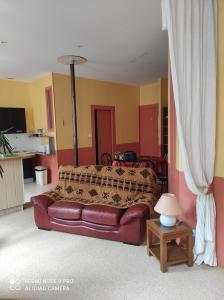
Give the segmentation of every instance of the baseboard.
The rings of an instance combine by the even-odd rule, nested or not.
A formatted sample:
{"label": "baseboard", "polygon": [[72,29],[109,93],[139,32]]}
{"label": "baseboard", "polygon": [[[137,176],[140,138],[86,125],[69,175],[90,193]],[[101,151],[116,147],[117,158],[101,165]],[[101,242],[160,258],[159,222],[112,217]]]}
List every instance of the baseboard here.
{"label": "baseboard", "polygon": [[0,216],[5,215],[7,214],[16,212],[24,210],[23,209],[23,205],[19,205],[21,206],[18,206],[10,208],[4,209],[0,211]]}

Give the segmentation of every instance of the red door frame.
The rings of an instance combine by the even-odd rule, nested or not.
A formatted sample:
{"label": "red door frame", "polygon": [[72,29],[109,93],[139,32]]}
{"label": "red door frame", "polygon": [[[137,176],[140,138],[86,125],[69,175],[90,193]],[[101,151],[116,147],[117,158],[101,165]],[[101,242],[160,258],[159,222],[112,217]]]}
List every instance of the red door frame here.
{"label": "red door frame", "polygon": [[96,143],[95,136],[96,132],[95,125],[95,111],[98,110],[106,110],[111,112],[111,120],[112,138],[112,153],[114,153],[116,146],[116,134],[115,115],[115,107],[113,106],[107,106],[95,105],[91,105],[91,114],[92,132],[92,145],[94,157],[95,163],[96,165]]}

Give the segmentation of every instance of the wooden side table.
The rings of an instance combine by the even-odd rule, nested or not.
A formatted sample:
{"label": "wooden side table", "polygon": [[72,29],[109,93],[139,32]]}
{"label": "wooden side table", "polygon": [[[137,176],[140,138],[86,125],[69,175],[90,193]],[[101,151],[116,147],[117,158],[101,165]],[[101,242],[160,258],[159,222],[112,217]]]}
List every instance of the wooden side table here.
{"label": "wooden side table", "polygon": [[[168,265],[173,265],[183,263],[187,263],[188,267],[193,265],[192,249],[192,231],[189,227],[182,223],[173,227],[165,227],[160,223],[159,219],[153,219],[147,221],[147,226],[146,230],[147,234],[147,251],[148,255],[152,255],[156,257],[160,262],[160,268],[162,272],[166,272]],[[187,248],[186,250],[182,248],[175,243],[171,242],[177,238],[187,238]],[[153,234],[159,239],[159,243],[153,244],[152,240]]]}

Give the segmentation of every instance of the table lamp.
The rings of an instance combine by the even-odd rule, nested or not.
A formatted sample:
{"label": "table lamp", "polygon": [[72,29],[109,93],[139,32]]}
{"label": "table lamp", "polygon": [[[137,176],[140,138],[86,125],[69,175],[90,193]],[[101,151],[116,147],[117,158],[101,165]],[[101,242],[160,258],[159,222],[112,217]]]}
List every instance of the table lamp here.
{"label": "table lamp", "polygon": [[163,226],[170,227],[175,226],[176,224],[176,216],[180,214],[182,212],[179,204],[175,195],[174,194],[166,193],[164,194],[162,194],[154,209],[156,212],[160,213],[160,222]]}

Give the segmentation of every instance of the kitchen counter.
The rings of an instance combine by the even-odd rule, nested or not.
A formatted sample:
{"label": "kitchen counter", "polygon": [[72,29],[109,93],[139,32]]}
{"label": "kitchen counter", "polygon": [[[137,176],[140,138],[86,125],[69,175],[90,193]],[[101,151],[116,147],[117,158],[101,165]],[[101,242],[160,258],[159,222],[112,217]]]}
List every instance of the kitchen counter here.
{"label": "kitchen counter", "polygon": [[47,155],[43,153],[24,153],[20,152],[22,153],[17,153],[13,156],[3,157],[0,156],[0,164],[4,170],[3,177],[4,178],[0,178],[0,215],[2,215],[11,212],[17,211],[23,209],[24,197],[24,189],[23,166],[23,160],[33,158],[37,155]]}
{"label": "kitchen counter", "polygon": [[16,153],[16,155],[12,156],[1,156],[1,153],[0,156],[0,161],[12,160],[19,159],[26,159],[33,158],[37,155],[44,156],[52,155],[50,154],[48,154],[40,152],[34,152],[26,153],[20,152],[22,153]]}
{"label": "kitchen counter", "polygon": [[28,153],[22,154],[24,153],[20,153],[13,156],[9,156],[3,157],[0,156],[0,161],[12,160],[19,159],[26,159],[35,157],[38,154],[36,153]]}
{"label": "kitchen counter", "polygon": [[4,172],[3,174],[3,178],[0,178],[0,192],[1,190],[0,199],[0,215],[10,212],[13,212],[18,210],[22,210],[23,206],[24,198],[24,191],[23,168],[23,156],[17,155],[19,156],[0,158],[0,163],[2,167]]}

